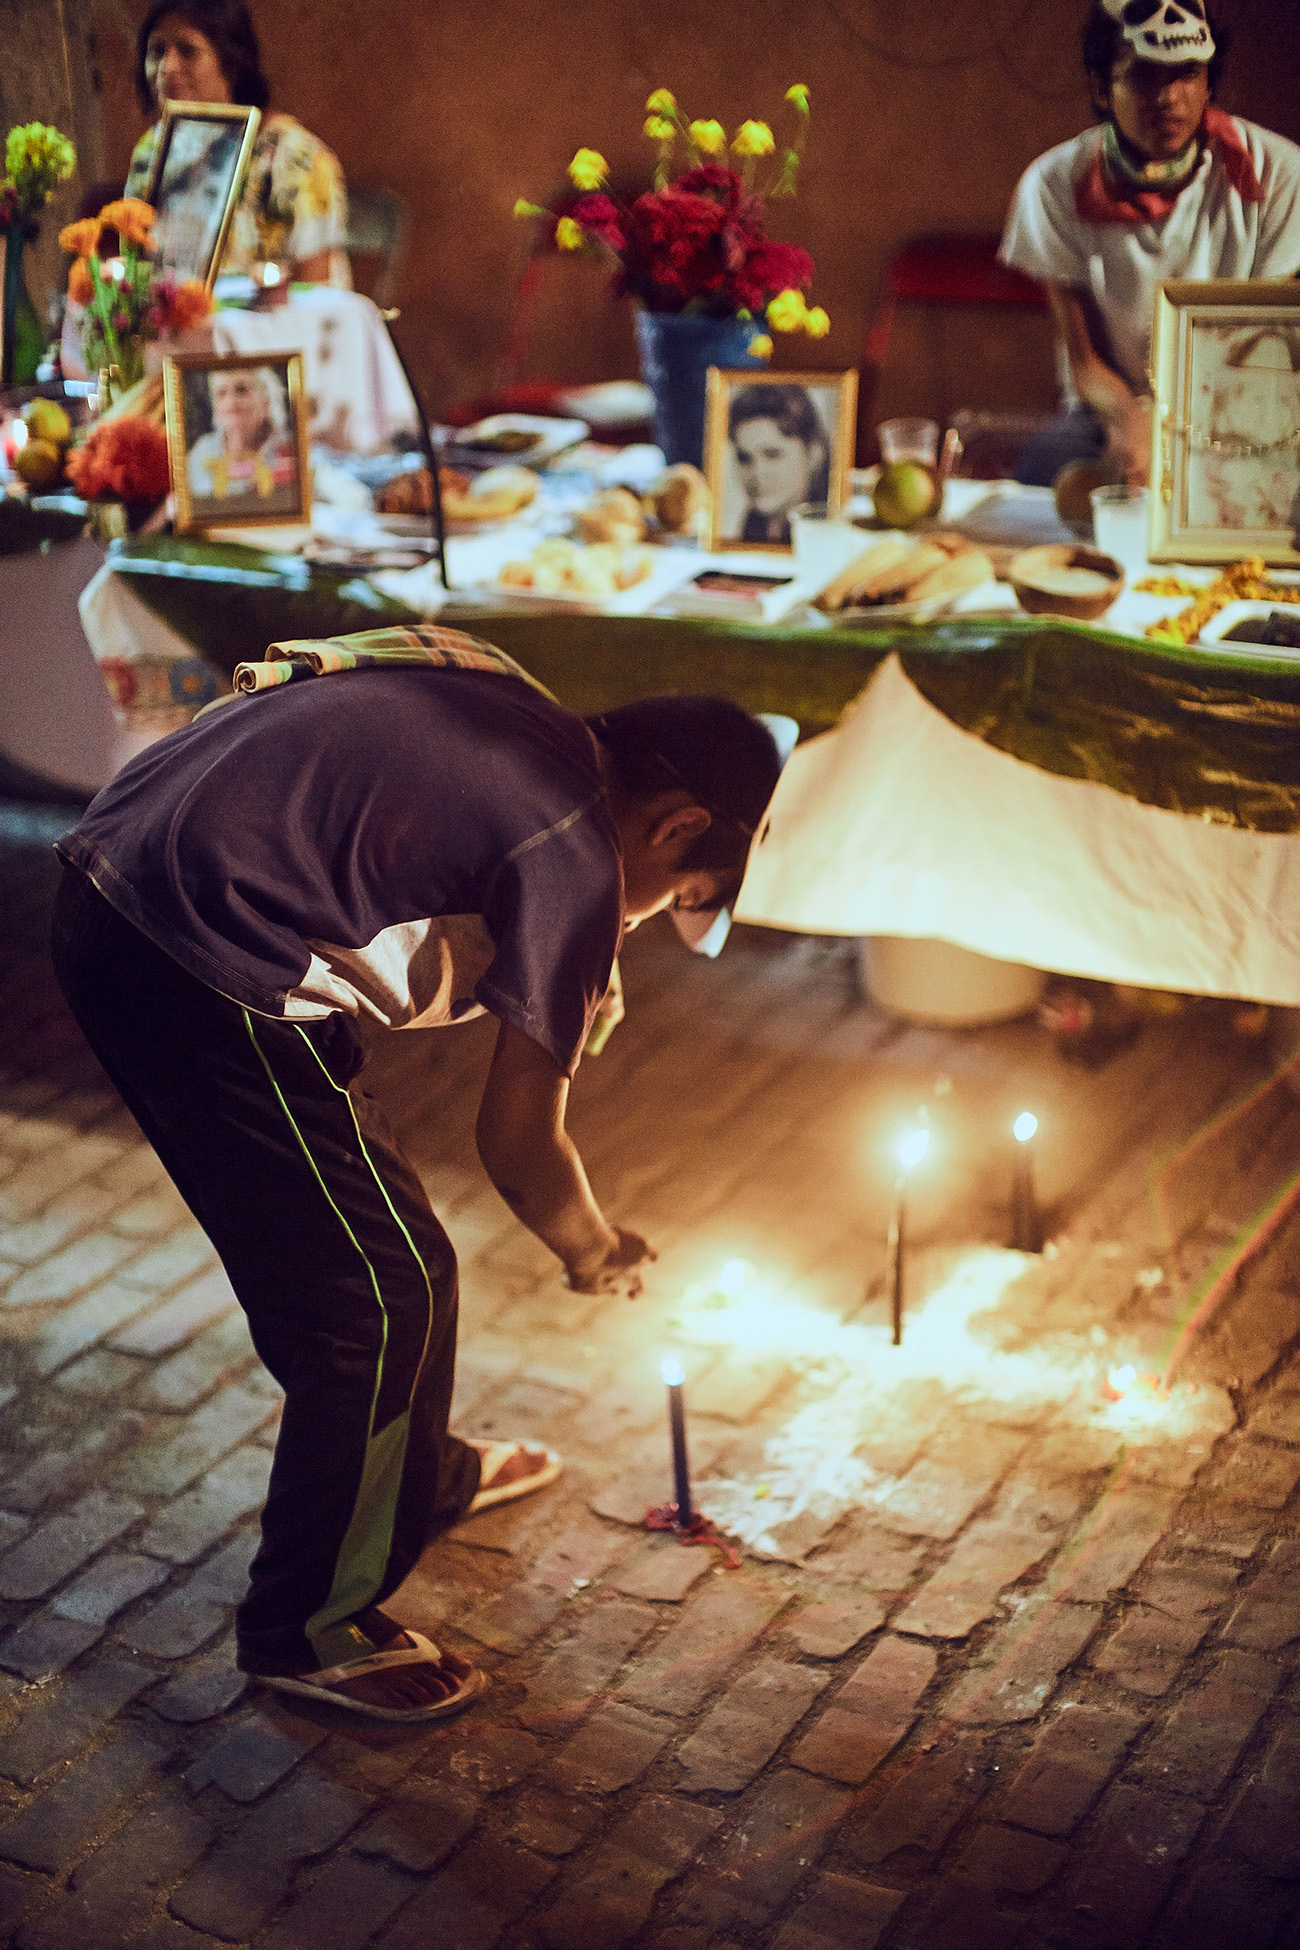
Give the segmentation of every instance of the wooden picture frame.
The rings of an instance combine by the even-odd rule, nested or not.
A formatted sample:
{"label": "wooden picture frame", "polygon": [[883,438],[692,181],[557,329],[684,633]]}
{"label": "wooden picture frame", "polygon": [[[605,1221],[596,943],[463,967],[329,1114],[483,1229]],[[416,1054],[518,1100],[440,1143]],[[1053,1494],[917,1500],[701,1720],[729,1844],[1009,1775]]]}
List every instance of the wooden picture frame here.
{"label": "wooden picture frame", "polygon": [[242,355],[166,354],[163,369],[164,404],[176,532],[182,533],[204,528],[307,522],[311,512],[311,480],[302,353],[269,351]]}
{"label": "wooden picture frame", "polygon": [[1168,282],[1158,291],[1153,343],[1153,414],[1149,554],[1151,562],[1221,563],[1257,555],[1272,565],[1300,565],[1300,287],[1293,282],[1209,280]]}
{"label": "wooden picture frame", "polygon": [[[823,503],[835,514],[849,496],[849,471],[853,463],[858,375],[855,370],[832,372],[776,372],[710,367],[707,374],[704,470],[711,492],[711,551],[754,550],[793,552],[788,515],[794,506]],[[745,426],[757,430],[746,446],[742,437]]]}
{"label": "wooden picture frame", "polygon": [[212,289],[232,219],[239,201],[261,118],[259,109],[245,106],[177,101],[168,103],[163,112],[145,197],[155,210],[154,240],[156,261],[180,282],[193,279]]}

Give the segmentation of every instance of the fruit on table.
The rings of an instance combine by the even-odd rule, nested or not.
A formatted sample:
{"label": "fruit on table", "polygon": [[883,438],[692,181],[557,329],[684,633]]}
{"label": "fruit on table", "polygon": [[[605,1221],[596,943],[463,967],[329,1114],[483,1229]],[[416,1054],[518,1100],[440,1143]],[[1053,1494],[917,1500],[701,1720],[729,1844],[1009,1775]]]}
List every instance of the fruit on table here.
{"label": "fruit on table", "polygon": [[43,489],[55,482],[62,473],[63,457],[61,447],[46,439],[29,439],[25,446],[15,453],[13,463],[14,471],[30,488]]}
{"label": "fruit on table", "polygon": [[23,410],[23,416],[31,439],[50,443],[56,447],[65,446],[71,438],[72,426],[69,416],[63,407],[56,401],[44,398],[38,398],[29,402]]}
{"label": "fruit on table", "polygon": [[939,504],[941,492],[934,472],[922,462],[903,460],[889,463],[882,468],[872,493],[876,518],[886,526],[906,529],[935,511]]}

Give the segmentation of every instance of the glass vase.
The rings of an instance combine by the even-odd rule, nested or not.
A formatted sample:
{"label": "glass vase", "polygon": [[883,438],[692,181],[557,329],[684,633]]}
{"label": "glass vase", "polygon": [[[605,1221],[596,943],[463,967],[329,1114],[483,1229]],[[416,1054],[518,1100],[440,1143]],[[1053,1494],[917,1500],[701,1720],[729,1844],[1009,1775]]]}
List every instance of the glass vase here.
{"label": "glass vase", "polygon": [[687,462],[702,467],[706,402],[706,376],[709,367],[765,369],[766,361],[751,354],[748,347],[763,328],[753,321],[731,316],[713,317],[684,313],[659,313],[640,310],[635,321],[644,377],[655,397],[655,436],[669,464]]}
{"label": "glass vase", "polygon": [[44,355],[45,341],[39,317],[26,286],[23,265],[24,239],[18,230],[0,233],[0,251],[3,255],[2,318],[0,325],[0,383],[6,386],[29,385],[35,382],[37,369]]}

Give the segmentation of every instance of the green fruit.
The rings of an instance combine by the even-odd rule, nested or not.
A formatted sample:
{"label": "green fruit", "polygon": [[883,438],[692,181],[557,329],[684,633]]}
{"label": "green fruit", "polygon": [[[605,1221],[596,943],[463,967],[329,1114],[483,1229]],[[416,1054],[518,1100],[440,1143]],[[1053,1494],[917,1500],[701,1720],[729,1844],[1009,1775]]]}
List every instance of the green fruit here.
{"label": "green fruit", "polygon": [[896,461],[883,467],[873,490],[875,517],[887,527],[907,529],[935,511],[941,497],[934,474],[928,467],[918,461]]}
{"label": "green fruit", "polygon": [[32,439],[48,442],[57,447],[65,446],[70,439],[72,430],[71,420],[62,406],[54,400],[39,398],[28,403],[22,414]]}
{"label": "green fruit", "polygon": [[62,452],[54,443],[41,439],[31,439],[14,454],[13,469],[30,488],[42,489],[53,483],[62,472]]}

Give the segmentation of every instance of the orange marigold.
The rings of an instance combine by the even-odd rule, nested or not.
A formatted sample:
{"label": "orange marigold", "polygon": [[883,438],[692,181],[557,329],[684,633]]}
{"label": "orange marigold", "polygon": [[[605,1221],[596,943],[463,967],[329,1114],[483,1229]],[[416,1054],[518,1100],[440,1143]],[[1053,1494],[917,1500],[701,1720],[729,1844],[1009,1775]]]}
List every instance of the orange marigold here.
{"label": "orange marigold", "polygon": [[171,327],[177,331],[186,330],[208,315],[214,306],[211,295],[199,280],[191,279],[182,283],[177,290],[169,308]]}
{"label": "orange marigold", "polygon": [[59,233],[58,241],[61,248],[76,257],[85,258],[97,251],[103,227],[100,218],[87,218],[67,225]]}
{"label": "orange marigold", "polygon": [[121,198],[106,205],[100,210],[99,222],[116,230],[123,243],[147,246],[155,219],[155,212],[152,206],[139,198]]}
{"label": "orange marigold", "polygon": [[84,444],[68,453],[66,468],[70,480],[84,498],[158,502],[168,493],[170,485],[166,434],[161,426],[141,415],[126,415],[94,428]]}
{"label": "orange marigold", "polygon": [[94,287],[86,256],[79,256],[70,268],[68,277],[67,294],[71,301],[84,306],[90,304],[94,295]]}

